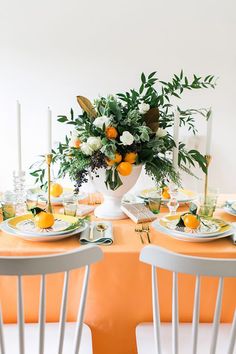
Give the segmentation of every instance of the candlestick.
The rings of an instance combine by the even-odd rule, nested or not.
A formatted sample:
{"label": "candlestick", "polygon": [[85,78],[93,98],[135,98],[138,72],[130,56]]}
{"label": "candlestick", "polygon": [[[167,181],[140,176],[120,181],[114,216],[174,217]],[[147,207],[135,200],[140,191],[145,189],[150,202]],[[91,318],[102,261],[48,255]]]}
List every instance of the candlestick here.
{"label": "candlestick", "polygon": [[211,151],[211,147],[212,131],[212,111],[210,110],[207,122],[207,127],[206,144],[206,156],[210,155]]}
{"label": "candlestick", "polygon": [[178,171],[178,163],[179,145],[179,132],[180,118],[180,114],[178,110],[176,110],[174,117],[174,124],[173,139],[175,143],[175,147],[173,149],[173,168],[176,170],[174,171]]}
{"label": "candlestick", "polygon": [[51,180],[51,170],[52,156],[54,155],[50,154],[46,154],[45,158],[47,166],[48,176],[48,196],[47,207],[47,211],[50,213],[52,213],[51,196],[50,194]]}
{"label": "candlestick", "polygon": [[204,190],[204,203],[206,206],[207,202],[208,186],[208,171],[211,160],[211,155],[205,155],[206,165],[205,181]]}
{"label": "candlestick", "polygon": [[16,106],[17,112],[17,154],[18,172],[20,173],[22,170],[22,159],[21,142],[21,106],[18,100],[17,103],[17,108]]}
{"label": "candlestick", "polygon": [[48,126],[47,124],[48,130],[48,154],[51,154],[52,150],[52,112],[49,106],[48,108]]}

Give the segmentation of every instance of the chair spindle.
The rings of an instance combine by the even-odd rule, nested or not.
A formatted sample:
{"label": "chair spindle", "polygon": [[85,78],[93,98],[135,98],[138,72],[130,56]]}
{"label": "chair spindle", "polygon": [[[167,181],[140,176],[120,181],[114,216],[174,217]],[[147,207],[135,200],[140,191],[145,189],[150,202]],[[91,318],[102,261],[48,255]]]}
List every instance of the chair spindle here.
{"label": "chair spindle", "polygon": [[45,274],[42,274],[41,279],[40,299],[40,305],[39,324],[39,354],[44,354],[44,347],[45,329],[45,296],[46,292],[45,285]]}
{"label": "chair spindle", "polygon": [[22,276],[20,275],[18,275],[18,315],[19,333],[19,352],[20,354],[24,354],[25,352],[24,333],[24,311],[23,300],[22,281]]}
{"label": "chair spindle", "polygon": [[90,271],[90,267],[88,264],[85,268],[85,271],[83,283],[81,295],[80,305],[79,307],[77,321],[75,335],[74,354],[78,354],[79,352],[80,345],[82,332],[82,327],[84,315],[86,299],[87,294],[88,282]]}
{"label": "chair spindle", "polygon": [[197,353],[197,342],[198,338],[199,320],[200,301],[200,277],[198,274],[196,277],[195,289],[194,302],[193,316],[192,327],[193,348],[192,352],[195,354]]}
{"label": "chair spindle", "polygon": [[66,271],[64,274],[64,282],[62,298],[61,309],[60,317],[59,332],[59,341],[58,354],[62,354],[63,350],[64,337],[65,333],[65,322],[66,318],[67,302],[68,289],[69,275],[69,271]]}
{"label": "chair spindle", "polygon": [[178,329],[179,324],[178,307],[178,273],[174,272],[173,271],[173,275],[172,294],[172,339],[172,353],[174,354],[178,354]]}
{"label": "chair spindle", "polygon": [[222,300],[223,288],[224,279],[225,278],[221,277],[219,278],[219,282],[217,294],[216,304],[214,316],[213,325],[213,330],[210,348],[210,354],[215,354],[216,350],[217,341],[219,328],[220,317]]}

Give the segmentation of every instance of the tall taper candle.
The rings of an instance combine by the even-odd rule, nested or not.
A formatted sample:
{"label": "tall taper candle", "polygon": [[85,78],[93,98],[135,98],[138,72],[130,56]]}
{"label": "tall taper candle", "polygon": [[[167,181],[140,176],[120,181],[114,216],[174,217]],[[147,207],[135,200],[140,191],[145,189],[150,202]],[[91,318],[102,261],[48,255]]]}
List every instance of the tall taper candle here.
{"label": "tall taper candle", "polygon": [[51,154],[52,150],[52,112],[49,106],[48,108],[48,119],[47,121],[48,125],[47,123],[48,131],[48,152],[46,153]]}
{"label": "tall taper candle", "polygon": [[16,105],[17,113],[17,155],[18,161],[17,159],[18,169],[19,174],[22,170],[22,156],[21,139],[21,106],[18,100],[17,102],[17,107]]}
{"label": "tall taper candle", "polygon": [[178,110],[176,110],[174,117],[174,124],[173,139],[175,143],[176,147],[173,148],[173,167],[177,172],[178,170],[178,163],[179,145],[179,132],[180,118],[180,114]]}
{"label": "tall taper candle", "polygon": [[206,144],[206,155],[211,155],[211,148],[212,132],[212,111],[210,110],[209,116],[207,122],[207,127]]}

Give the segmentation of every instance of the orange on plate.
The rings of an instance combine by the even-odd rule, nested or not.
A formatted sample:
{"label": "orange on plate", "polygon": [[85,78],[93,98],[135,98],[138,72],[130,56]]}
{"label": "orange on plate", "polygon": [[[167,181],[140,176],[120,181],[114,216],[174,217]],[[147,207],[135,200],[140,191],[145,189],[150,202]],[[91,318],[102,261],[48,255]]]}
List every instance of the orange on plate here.
{"label": "orange on plate", "polygon": [[124,176],[128,176],[132,171],[132,164],[128,162],[122,162],[117,166],[117,170],[120,175]]}
{"label": "orange on plate", "polygon": [[200,224],[200,220],[197,215],[189,214],[187,214],[187,215],[183,217],[184,222],[185,226],[190,228],[192,229],[196,229],[198,228]]}
{"label": "orange on plate", "polygon": [[44,229],[52,227],[54,223],[54,216],[50,213],[44,212],[46,211],[41,211],[41,212],[37,214],[34,218],[34,222],[36,226],[42,229]]}
{"label": "orange on plate", "polygon": [[63,187],[58,183],[52,183],[50,188],[50,192],[51,196],[56,197],[54,198],[60,197],[63,192]]}

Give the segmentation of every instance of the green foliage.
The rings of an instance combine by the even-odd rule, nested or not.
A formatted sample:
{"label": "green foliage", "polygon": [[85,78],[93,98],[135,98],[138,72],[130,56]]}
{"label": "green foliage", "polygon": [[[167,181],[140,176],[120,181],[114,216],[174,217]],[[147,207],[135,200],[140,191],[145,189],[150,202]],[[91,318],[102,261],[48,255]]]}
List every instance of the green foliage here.
{"label": "green foliage", "polygon": [[[216,81],[213,75],[202,77],[194,74],[190,79],[182,71],[178,74],[174,74],[170,81],[159,80],[155,72],[146,75],[142,72],[140,87],[129,91],[95,99],[93,105],[86,97],[77,96],[78,102],[84,111],[80,115],[76,116],[71,108],[68,116],[64,115],[58,115],[58,122],[73,126],[74,132],[65,137],[65,141],[59,144],[58,148],[53,152],[53,163],[59,164],[59,177],[64,177],[67,173],[78,187],[85,181],[89,169],[95,171],[99,168],[106,168],[106,183],[108,188],[115,190],[122,184],[119,174],[116,169],[117,165],[107,166],[106,159],[114,159],[115,153],[119,153],[123,159],[127,152],[134,152],[138,155],[136,164],[144,164],[148,174],[158,183],[168,178],[179,184],[179,176],[172,166],[171,156],[174,145],[173,137],[168,130],[174,123],[175,106],[170,102],[174,98],[182,98],[183,92],[216,87]],[[179,147],[179,167],[186,172],[192,174],[191,167],[198,166],[206,173],[206,162],[204,156],[197,150],[187,150],[184,143],[180,142]],[[209,118],[210,109],[198,109],[194,108],[184,109],[177,107],[180,114],[180,125],[187,128],[191,133],[196,134],[196,117]],[[46,188],[45,160],[31,166],[31,174],[35,179],[36,183],[40,183],[41,187]],[[127,131],[133,136],[133,142],[126,146],[120,139],[121,135]],[[107,138],[106,129],[108,125],[116,129],[118,134],[117,138]],[[90,137],[99,139],[99,149],[92,147],[89,151],[87,142]],[[167,134],[163,136],[156,134],[157,128],[167,129]],[[73,137],[80,140],[81,144],[80,148],[73,147]],[[95,123],[102,116],[109,120],[109,124],[105,121],[100,125]],[[140,110],[140,105],[147,107],[147,111]]]}

